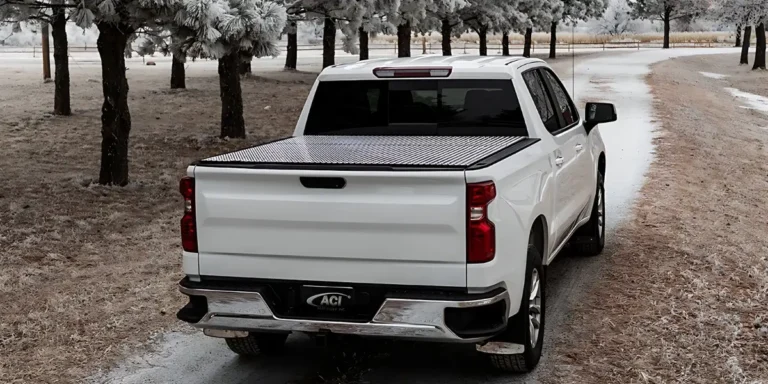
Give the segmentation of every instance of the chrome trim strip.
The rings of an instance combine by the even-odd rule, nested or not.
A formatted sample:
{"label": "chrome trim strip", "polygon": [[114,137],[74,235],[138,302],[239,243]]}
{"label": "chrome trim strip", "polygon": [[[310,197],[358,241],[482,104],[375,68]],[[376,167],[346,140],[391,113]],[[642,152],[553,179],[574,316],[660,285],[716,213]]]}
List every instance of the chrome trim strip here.
{"label": "chrome trim strip", "polygon": [[461,338],[450,330],[444,322],[444,312],[446,308],[470,308],[493,304],[503,300],[509,309],[510,301],[507,290],[491,298],[462,301],[403,299],[393,298],[386,299],[370,322],[365,323],[303,319],[286,319],[275,316],[259,292],[225,291],[202,289],[194,289],[181,286],[180,290],[184,295],[205,296],[208,304],[208,313],[197,323],[192,325],[197,328],[208,329],[247,331],[333,332],[332,333],[390,337],[408,339],[472,343],[485,340],[490,337],[468,338]]}

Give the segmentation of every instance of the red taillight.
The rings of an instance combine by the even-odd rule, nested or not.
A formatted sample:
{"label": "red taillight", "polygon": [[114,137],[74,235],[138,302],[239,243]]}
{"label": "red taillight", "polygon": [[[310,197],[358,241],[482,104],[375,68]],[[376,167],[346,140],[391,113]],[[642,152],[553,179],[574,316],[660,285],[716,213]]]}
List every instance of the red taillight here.
{"label": "red taillight", "polygon": [[484,183],[467,184],[467,191],[467,260],[468,263],[483,263],[493,260],[495,253],[495,227],[488,217],[488,206],[492,200],[496,197],[496,190],[494,182],[482,182]]}
{"label": "red taillight", "polygon": [[377,77],[382,78],[408,78],[431,77],[448,77],[452,72],[452,67],[378,67],[373,70],[373,74]]}
{"label": "red taillight", "polygon": [[184,215],[181,220],[181,227],[182,247],[184,251],[191,252],[198,252],[196,229],[196,225],[194,197],[195,183],[193,177],[185,177],[180,180],[180,185],[179,189],[184,199]]}

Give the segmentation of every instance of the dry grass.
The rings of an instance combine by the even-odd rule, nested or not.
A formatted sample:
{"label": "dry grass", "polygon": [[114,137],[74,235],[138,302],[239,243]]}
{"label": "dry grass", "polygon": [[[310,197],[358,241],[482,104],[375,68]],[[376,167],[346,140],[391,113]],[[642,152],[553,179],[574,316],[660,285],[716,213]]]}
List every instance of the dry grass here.
{"label": "dry grass", "polygon": [[134,68],[129,72],[130,103],[133,120],[130,148],[131,183],[125,188],[105,187],[92,184],[98,173],[100,138],[100,83],[87,80],[99,76],[98,67],[73,66],[72,87],[74,117],[50,117],[53,84],[42,84],[35,73],[9,72],[0,81],[0,105],[4,106],[0,119],[0,172],[3,182],[0,192],[0,333],[0,382],[23,383],[73,382],[96,366],[104,366],[130,347],[147,340],[151,334],[176,323],[175,311],[184,303],[174,284],[181,278],[178,222],[180,211],[177,183],[190,160],[290,133],[311,84],[307,81],[289,82],[250,78],[243,83],[246,117],[250,139],[227,142],[218,139],[218,80],[213,71],[207,76],[187,79],[189,89],[177,92],[167,91],[168,73]]}
{"label": "dry grass", "polygon": [[[663,39],[663,33],[628,34],[619,36],[614,36],[598,34],[580,33],[560,32],[557,37],[558,43],[591,44],[600,44],[614,42],[661,43]],[[693,43],[731,43],[734,38],[733,34],[726,32],[679,32],[670,34],[670,42],[674,44]],[[551,36],[547,33],[535,32],[532,36],[533,44],[549,44]],[[422,39],[426,39],[428,43],[438,43],[442,40],[440,34],[432,32],[429,36],[413,38],[415,42],[421,42]],[[457,40],[468,43],[478,43],[479,39],[476,33],[465,33]],[[376,37],[376,42],[396,43],[397,36],[384,35]],[[521,34],[513,33],[509,35],[510,44],[523,44],[524,40]],[[501,35],[489,35],[488,44],[501,44]]]}
{"label": "dry grass", "polygon": [[[737,56],[695,57],[669,61],[656,65],[649,79],[656,101],[657,115],[664,130],[656,140],[657,157],[651,168],[632,220],[618,231],[617,251],[605,259],[605,271],[584,303],[574,313],[568,332],[570,338],[557,346],[556,382],[661,383],[666,382],[703,383],[768,383],[768,224],[765,219],[768,202],[768,167],[765,163],[768,140],[768,116],[744,108],[723,90],[726,85],[768,96],[763,84],[768,80],[768,73],[751,71],[737,65]],[[698,70],[732,75],[726,81],[720,82],[700,76]]]}

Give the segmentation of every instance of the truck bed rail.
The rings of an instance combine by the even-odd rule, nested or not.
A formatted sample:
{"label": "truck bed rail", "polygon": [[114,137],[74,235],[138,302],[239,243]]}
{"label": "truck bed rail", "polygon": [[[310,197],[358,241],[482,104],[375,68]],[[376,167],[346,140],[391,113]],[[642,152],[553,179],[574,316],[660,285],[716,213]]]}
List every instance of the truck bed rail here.
{"label": "truck bed rail", "polygon": [[198,161],[195,165],[256,168],[293,169],[354,169],[358,168],[395,170],[400,169],[414,170],[457,169],[481,168],[492,164],[535,143],[538,139],[514,136],[318,136],[291,137],[241,150],[215,156]]}

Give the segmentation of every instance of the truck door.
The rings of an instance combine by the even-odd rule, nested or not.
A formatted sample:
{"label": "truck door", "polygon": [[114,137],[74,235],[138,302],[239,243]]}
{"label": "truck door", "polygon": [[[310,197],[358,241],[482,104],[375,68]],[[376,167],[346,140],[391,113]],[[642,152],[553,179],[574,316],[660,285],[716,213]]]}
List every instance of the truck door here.
{"label": "truck door", "polygon": [[566,147],[562,149],[573,153],[573,161],[574,173],[578,175],[569,186],[569,193],[573,196],[577,217],[572,219],[576,221],[589,215],[592,201],[592,194],[595,185],[594,174],[594,168],[588,146],[588,137],[574,104],[564,87],[555,74],[549,68],[539,68],[542,76],[548,86],[555,108],[555,112],[559,117],[561,129],[554,133],[556,137],[563,136],[562,142]]}
{"label": "truck door", "polygon": [[574,190],[578,188],[580,174],[577,159],[576,145],[579,141],[579,135],[577,131],[572,129],[563,129],[562,119],[556,108],[552,94],[541,73],[539,68],[534,68],[523,73],[523,78],[529,90],[546,130],[552,135],[556,145],[549,157],[553,167],[555,186],[552,223],[554,240],[554,247],[557,248],[575,225],[579,210],[580,200]]}

